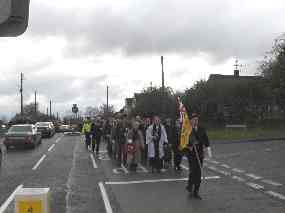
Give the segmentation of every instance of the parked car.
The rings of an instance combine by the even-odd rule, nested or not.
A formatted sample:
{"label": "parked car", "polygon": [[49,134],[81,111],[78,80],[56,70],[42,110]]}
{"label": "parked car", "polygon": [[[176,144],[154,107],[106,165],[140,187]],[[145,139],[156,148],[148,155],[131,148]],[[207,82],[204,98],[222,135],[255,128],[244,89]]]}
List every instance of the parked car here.
{"label": "parked car", "polygon": [[3,124],[1,125],[0,126],[0,137],[6,134],[8,129],[8,126],[4,124]]}
{"label": "parked car", "polygon": [[27,147],[35,148],[36,146],[37,145],[41,143],[41,139],[42,137],[40,132],[38,132],[36,126],[31,124],[23,124],[19,125],[14,125],[10,127],[4,138],[3,144],[4,143],[5,144],[7,149],[8,149],[12,146],[17,147]]}
{"label": "parked car", "polygon": [[64,132],[62,133],[67,132],[72,132],[73,130],[73,128],[69,125],[68,125],[62,124],[64,125],[60,125],[58,131],[59,132]]}
{"label": "parked car", "polygon": [[34,125],[38,128],[36,129],[41,132],[43,138],[44,137],[52,137],[55,133],[55,128],[52,122],[38,122]]}
{"label": "parked car", "polygon": [[3,137],[2,139],[0,135],[0,169],[2,165],[2,162],[4,154],[4,150],[5,150],[3,142]]}

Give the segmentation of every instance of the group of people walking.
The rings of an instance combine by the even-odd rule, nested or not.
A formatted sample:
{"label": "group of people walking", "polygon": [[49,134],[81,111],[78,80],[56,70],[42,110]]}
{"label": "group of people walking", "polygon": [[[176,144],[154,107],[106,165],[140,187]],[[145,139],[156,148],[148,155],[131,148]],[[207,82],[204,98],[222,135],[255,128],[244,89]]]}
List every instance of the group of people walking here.
{"label": "group of people walking", "polygon": [[151,118],[147,118],[141,119],[139,116],[129,119],[125,115],[115,118],[104,119],[98,118],[93,121],[88,116],[83,126],[82,132],[85,136],[85,142],[86,148],[91,150],[98,156],[100,144],[104,141],[106,145],[109,156],[115,160],[119,166],[123,165],[127,167],[132,171],[136,171],[138,165],[142,164],[150,167],[152,172],[156,172],[160,173],[162,169],[167,169],[173,166],[175,171],[181,171],[181,163],[183,155],[187,156],[189,164],[189,177],[188,184],[186,188],[195,198],[201,199],[199,193],[204,155],[204,148],[208,149],[208,155],[211,155],[210,144],[205,129],[199,125],[198,114],[193,113],[190,118],[193,129],[189,139],[188,146],[181,151],[180,146],[181,124],[179,119],[176,120],[166,119],[162,122],[158,115]]}

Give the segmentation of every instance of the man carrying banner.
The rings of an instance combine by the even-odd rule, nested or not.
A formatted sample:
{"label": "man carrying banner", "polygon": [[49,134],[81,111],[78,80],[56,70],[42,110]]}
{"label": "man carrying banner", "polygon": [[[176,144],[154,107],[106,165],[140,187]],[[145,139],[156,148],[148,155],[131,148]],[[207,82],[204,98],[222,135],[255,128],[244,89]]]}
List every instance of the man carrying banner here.
{"label": "man carrying banner", "polygon": [[[178,97],[179,109],[181,117],[180,122],[181,120],[182,124],[180,139],[180,151],[181,149],[184,153],[185,149],[188,156],[189,168],[189,175],[188,184],[186,188],[191,194],[193,193],[194,198],[202,199],[200,195],[199,196],[199,191],[203,169],[204,147],[208,148],[207,149],[209,158],[211,158],[212,154],[207,134],[204,128],[199,125],[199,117],[197,113],[192,113],[189,120],[187,111],[180,99]],[[194,185],[194,191],[192,190]]]}
{"label": "man carrying banner", "polygon": [[[199,190],[201,182],[201,178],[203,170],[204,148],[204,146],[207,150],[209,158],[211,158],[212,154],[207,134],[204,128],[199,125],[199,119],[198,114],[194,113],[190,115],[190,122],[192,129],[191,133],[190,133],[187,147],[189,152],[188,153],[188,158],[190,171],[189,174],[188,184],[186,188],[191,194],[191,196],[193,192],[193,197],[198,199],[202,199],[200,195],[199,194]],[[194,187],[194,192],[193,189],[193,185]]]}

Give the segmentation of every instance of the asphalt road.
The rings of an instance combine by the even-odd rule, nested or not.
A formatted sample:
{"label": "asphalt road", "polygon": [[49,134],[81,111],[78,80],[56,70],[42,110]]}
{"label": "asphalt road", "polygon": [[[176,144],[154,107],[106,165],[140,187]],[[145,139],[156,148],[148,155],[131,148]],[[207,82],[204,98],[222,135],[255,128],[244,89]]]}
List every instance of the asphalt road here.
{"label": "asphalt road", "polygon": [[[42,144],[34,150],[9,150],[4,160],[4,164],[0,171],[0,211],[7,199],[20,184],[26,187],[50,187],[52,193],[51,200],[51,212],[84,213],[115,212],[124,213],[193,212],[197,213],[216,212],[238,213],[243,212],[266,212],[285,213],[285,168],[283,163],[285,154],[285,141],[272,141],[228,144],[212,144],[214,158],[205,160],[204,173],[206,177],[201,186],[201,193],[203,200],[195,200],[188,195],[185,188],[188,171],[187,161],[183,159],[183,171],[179,174],[170,169],[159,174],[151,174],[147,166],[140,166],[137,173],[130,172],[125,168],[119,167],[107,155],[103,146],[99,156],[95,156],[85,149],[82,136],[65,136],[58,134],[50,139],[44,139]],[[12,201],[4,212],[14,212]]]}

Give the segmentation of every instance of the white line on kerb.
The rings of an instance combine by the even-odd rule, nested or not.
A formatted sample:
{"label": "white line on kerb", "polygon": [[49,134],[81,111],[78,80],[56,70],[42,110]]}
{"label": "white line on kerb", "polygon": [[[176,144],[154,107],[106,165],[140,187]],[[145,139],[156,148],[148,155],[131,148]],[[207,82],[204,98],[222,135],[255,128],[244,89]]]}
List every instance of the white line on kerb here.
{"label": "white line on kerb", "polygon": [[264,189],[264,186],[257,184],[249,182],[245,184],[249,186],[250,186],[250,187],[258,190],[259,189]]}
{"label": "white line on kerb", "polygon": [[93,154],[90,154],[91,159],[93,166],[94,170],[95,169],[99,167],[97,165],[94,157]]}
{"label": "white line on kerb", "polygon": [[126,167],[122,164],[121,163],[121,167],[126,174],[129,173]]}
{"label": "white line on kerb", "polygon": [[54,144],[48,149],[48,153],[49,151],[50,153],[55,146],[55,144]]}
{"label": "white line on kerb", "polygon": [[46,158],[46,157],[45,153],[35,165],[32,169],[32,170],[36,170],[44,159]]}
{"label": "white line on kerb", "polygon": [[106,211],[106,213],[113,213],[111,205],[109,200],[108,195],[104,186],[102,182],[99,182],[99,187],[101,192],[102,198],[103,199]]}
{"label": "white line on kerb", "polygon": [[279,193],[271,191],[267,191],[266,193],[274,197],[278,198],[282,200],[285,200],[285,196]]}
{"label": "white line on kerb", "polygon": [[15,195],[19,189],[23,188],[23,185],[19,185],[14,191],[8,198],[1,206],[0,209],[0,213],[2,213],[6,210],[9,205],[13,200]]}
{"label": "white line on kerb", "polygon": [[246,176],[250,177],[256,180],[262,179],[262,177],[254,175],[255,174],[247,173]]}
{"label": "white line on kerb", "polygon": [[[185,181],[189,180],[187,179],[189,178],[180,178],[178,179],[154,179],[146,180],[130,181],[125,181],[109,182],[105,182],[106,185],[121,185],[136,184],[147,183],[151,183],[168,182]],[[206,177],[204,178],[208,180],[211,179],[220,179],[220,176],[208,176],[210,177]]]}
{"label": "white line on kerb", "polygon": [[283,184],[269,180],[265,179],[261,181],[264,183],[265,183],[275,186],[282,186]]}

